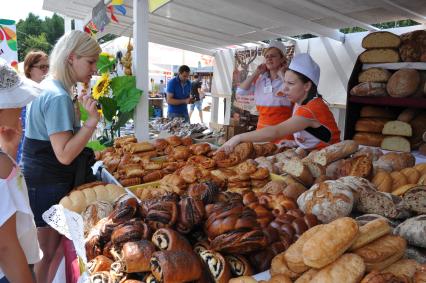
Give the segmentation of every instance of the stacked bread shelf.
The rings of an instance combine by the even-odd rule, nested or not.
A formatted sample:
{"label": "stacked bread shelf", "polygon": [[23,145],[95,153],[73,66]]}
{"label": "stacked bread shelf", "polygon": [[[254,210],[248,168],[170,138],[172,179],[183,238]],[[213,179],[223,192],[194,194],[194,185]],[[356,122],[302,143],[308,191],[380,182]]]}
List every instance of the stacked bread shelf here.
{"label": "stacked bread shelf", "polygon": [[419,71],[423,71],[426,70],[426,62],[409,62],[391,63],[369,64],[362,64],[358,59],[354,67],[348,83],[347,102],[346,113],[345,130],[344,139],[352,139],[355,133],[355,126],[356,122],[360,117],[360,111],[362,107],[368,105],[381,107],[382,106],[398,113],[407,108],[413,108],[426,109],[426,96],[420,97],[401,97],[381,96],[377,97],[355,96],[350,94],[351,89],[358,84],[358,77],[361,71],[369,68],[376,67],[394,71],[401,69],[415,69]]}

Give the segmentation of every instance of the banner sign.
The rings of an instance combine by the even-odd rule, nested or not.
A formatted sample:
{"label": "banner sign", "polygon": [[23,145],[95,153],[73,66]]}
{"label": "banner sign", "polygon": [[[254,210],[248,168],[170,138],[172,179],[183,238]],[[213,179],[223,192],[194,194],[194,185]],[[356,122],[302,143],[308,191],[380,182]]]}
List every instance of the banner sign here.
{"label": "banner sign", "polygon": [[107,14],[107,8],[105,4],[104,5],[104,0],[102,0],[93,8],[92,13],[92,21],[99,31],[103,31],[104,27],[111,22]]}
{"label": "banner sign", "polygon": [[13,67],[17,68],[18,64],[17,43],[16,29],[16,25],[14,20],[0,19],[0,57],[8,62]]}

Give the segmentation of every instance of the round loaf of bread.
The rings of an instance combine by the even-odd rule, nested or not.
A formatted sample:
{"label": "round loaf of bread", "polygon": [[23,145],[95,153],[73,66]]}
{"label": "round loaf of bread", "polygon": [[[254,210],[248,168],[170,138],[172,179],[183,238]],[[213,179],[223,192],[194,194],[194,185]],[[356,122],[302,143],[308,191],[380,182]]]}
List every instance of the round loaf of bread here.
{"label": "round loaf of bread", "polygon": [[386,86],[387,91],[390,96],[395,97],[406,97],[411,95],[415,93],[420,83],[420,75],[418,71],[413,69],[400,69],[391,76]]}

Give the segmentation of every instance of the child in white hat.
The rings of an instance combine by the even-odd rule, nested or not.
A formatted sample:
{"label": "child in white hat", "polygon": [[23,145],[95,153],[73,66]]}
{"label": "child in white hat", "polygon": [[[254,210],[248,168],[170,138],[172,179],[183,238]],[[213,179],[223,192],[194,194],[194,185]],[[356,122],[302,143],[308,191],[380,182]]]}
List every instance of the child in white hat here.
{"label": "child in white hat", "polygon": [[4,60],[0,60],[0,196],[0,251],[0,278],[5,276],[11,282],[34,282],[28,263],[33,264],[39,261],[42,255],[37,238],[37,233],[34,221],[34,217],[30,207],[26,183],[20,170],[14,159],[16,155],[22,132],[20,118],[21,108],[37,97],[41,90],[36,83],[20,77]]}
{"label": "child in white hat", "polygon": [[290,134],[294,136],[295,145],[309,150],[322,148],[340,141],[340,132],[332,114],[328,107],[317,90],[320,76],[320,68],[308,53],[302,53],[295,56],[283,76],[283,93],[294,105],[292,117],[280,124],[259,130],[238,135],[233,137],[223,145],[220,149],[229,152],[238,144],[242,142],[262,142],[271,141],[280,137]]}

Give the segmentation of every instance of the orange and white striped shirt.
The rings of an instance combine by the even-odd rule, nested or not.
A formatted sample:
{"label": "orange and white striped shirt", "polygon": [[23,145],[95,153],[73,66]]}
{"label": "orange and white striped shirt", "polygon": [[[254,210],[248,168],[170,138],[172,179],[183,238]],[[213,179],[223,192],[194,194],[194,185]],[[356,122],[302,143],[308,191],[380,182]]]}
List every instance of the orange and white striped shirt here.
{"label": "orange and white striped shirt", "polygon": [[329,145],[340,141],[340,131],[338,128],[333,115],[328,107],[322,98],[318,97],[311,100],[306,105],[295,105],[293,111],[293,116],[300,116],[311,120],[315,120],[322,125],[318,128],[309,128],[293,134],[295,142],[301,147],[307,149],[320,149]]}

